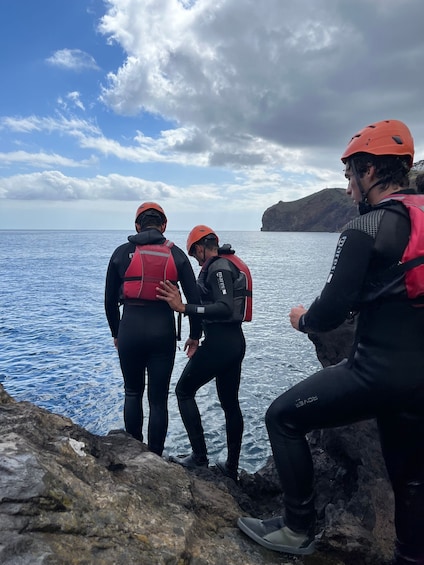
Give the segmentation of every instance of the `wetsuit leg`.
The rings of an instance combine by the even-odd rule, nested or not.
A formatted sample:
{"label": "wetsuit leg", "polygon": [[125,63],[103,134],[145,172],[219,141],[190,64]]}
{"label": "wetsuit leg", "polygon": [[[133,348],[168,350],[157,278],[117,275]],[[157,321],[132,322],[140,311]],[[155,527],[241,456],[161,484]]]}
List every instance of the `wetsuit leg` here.
{"label": "wetsuit leg", "polygon": [[124,421],[126,431],[138,440],[143,441],[142,429],[143,415],[142,399],[145,387],[145,371],[146,357],[141,357],[139,349],[130,346],[127,340],[118,339],[118,349],[121,368],[124,380],[125,393],[124,406]]}
{"label": "wetsuit leg", "polygon": [[157,350],[152,351],[147,362],[148,384],[149,419],[148,430],[148,445],[150,450],[159,455],[162,455],[168,426],[168,398],[169,386],[174,363],[176,344],[175,338],[172,336],[170,343],[162,343],[161,347]]}
{"label": "wetsuit leg", "polygon": [[[201,419],[195,397],[197,391],[216,376],[226,374],[228,367],[234,367],[241,364],[244,353],[244,337],[240,338],[240,327],[227,324],[211,324],[212,327],[207,329],[206,338],[186,366],[176,386],[176,393],[181,416],[187,432],[194,453],[201,458],[206,457],[207,451]],[[238,384],[233,388],[238,390]]]}
{"label": "wetsuit leg", "polygon": [[423,565],[424,561],[424,421],[422,414],[410,412],[387,416],[378,420],[382,449],[388,472],[393,487],[395,498],[395,525],[397,538],[396,543],[396,562],[400,564]]}
{"label": "wetsuit leg", "polygon": [[338,365],[322,370],[294,386],[275,400],[266,412],[266,423],[276,466],[284,493],[286,520],[287,525],[297,531],[309,531],[315,521],[315,513],[313,499],[313,481],[314,477],[312,457],[305,434],[314,429],[339,426],[373,417],[377,410],[378,396],[371,394],[366,381],[355,375],[345,361]]}
{"label": "wetsuit leg", "polygon": [[241,358],[232,365],[226,372],[218,374],[216,378],[216,385],[218,397],[225,414],[227,443],[227,466],[233,470],[237,470],[238,466],[241,448],[244,425],[242,413],[240,408],[238,395],[241,375],[241,366],[245,351],[245,346],[244,337],[240,330],[240,342],[239,347]]}
{"label": "wetsuit leg", "polygon": [[168,422],[167,402],[170,378],[173,366],[176,345],[175,340],[175,326],[173,314],[169,307],[159,308],[153,304],[149,306],[125,306],[123,316],[119,326],[118,341],[118,349],[125,386],[124,418],[126,430],[137,439],[143,441],[142,429],[143,419],[143,405],[142,401],[145,387],[146,369],[148,377],[148,393],[150,408],[148,439],[148,445],[151,450],[158,454],[162,453]]}
{"label": "wetsuit leg", "polygon": [[177,398],[180,414],[188,435],[191,446],[194,453],[199,459],[204,459],[207,455],[207,450],[201,418],[197,404],[195,400],[195,395],[198,389],[214,378],[214,373],[212,369],[208,364],[208,359],[210,358],[209,351],[206,340],[198,349],[194,355],[189,361],[184,369],[178,382],[175,390]]}

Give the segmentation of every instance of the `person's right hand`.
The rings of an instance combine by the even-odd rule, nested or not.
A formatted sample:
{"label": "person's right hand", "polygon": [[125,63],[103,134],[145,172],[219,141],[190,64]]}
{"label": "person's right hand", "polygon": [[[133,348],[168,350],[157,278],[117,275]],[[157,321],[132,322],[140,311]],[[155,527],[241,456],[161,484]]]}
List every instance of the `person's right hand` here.
{"label": "person's right hand", "polygon": [[188,338],[186,342],[184,347],[184,351],[187,351],[187,355],[190,359],[193,356],[197,349],[199,344],[199,340]]}

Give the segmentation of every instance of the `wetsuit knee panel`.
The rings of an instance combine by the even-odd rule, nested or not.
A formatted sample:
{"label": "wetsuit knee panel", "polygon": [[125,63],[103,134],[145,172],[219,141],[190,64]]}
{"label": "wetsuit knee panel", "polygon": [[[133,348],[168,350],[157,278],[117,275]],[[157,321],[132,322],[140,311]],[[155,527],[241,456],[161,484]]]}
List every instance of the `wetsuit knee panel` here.
{"label": "wetsuit knee panel", "polygon": [[305,434],[303,427],[298,426],[290,417],[290,411],[285,411],[283,404],[278,402],[278,399],[272,403],[266,412],[265,419],[266,426],[269,434],[275,433],[284,435],[291,438],[296,438]]}

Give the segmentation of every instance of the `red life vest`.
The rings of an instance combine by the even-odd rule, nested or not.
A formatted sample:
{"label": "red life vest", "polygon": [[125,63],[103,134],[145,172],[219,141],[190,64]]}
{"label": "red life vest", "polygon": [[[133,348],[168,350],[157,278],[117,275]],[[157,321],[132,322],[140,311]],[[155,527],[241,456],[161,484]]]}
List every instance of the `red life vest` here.
{"label": "red life vest", "polygon": [[160,281],[168,280],[176,284],[178,280],[178,274],[174,259],[170,249],[174,244],[167,239],[163,244],[141,245],[137,245],[132,257],[130,264],[127,269],[124,276],[123,291],[123,299],[156,300],[156,289]]}
{"label": "red life vest", "polygon": [[234,283],[234,315],[242,321],[250,322],[252,320],[253,300],[253,296],[252,292],[253,286],[251,273],[248,267],[233,251],[230,244],[226,244],[219,248],[219,257],[225,258],[235,265],[239,272],[239,276]]}
{"label": "red life vest", "polygon": [[405,275],[405,284],[408,298],[413,299],[424,295],[424,196],[411,194],[393,194],[388,198],[400,201],[407,208],[411,223],[411,231],[408,244],[403,254],[399,268]]}

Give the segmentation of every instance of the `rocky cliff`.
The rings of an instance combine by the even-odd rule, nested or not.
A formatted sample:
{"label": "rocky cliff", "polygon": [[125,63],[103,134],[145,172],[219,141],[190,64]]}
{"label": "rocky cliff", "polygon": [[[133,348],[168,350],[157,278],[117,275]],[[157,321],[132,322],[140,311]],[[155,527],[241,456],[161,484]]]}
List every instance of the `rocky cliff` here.
{"label": "rocky cliff", "polygon": [[346,195],[346,190],[341,188],[325,189],[299,200],[288,202],[281,201],[267,209],[262,216],[262,226],[261,231],[328,232],[339,232],[348,221],[357,215],[357,208]]}
{"label": "rocky cliff", "polygon": [[[309,439],[316,467],[318,530],[318,550],[311,556],[299,558],[276,554],[258,546],[241,533],[236,526],[237,516],[250,514],[261,518],[281,514],[282,496],[272,457],[255,475],[242,471],[238,485],[222,476],[215,467],[190,472],[148,451],[146,447],[122,431],[111,432],[103,437],[91,434],[68,419],[48,412],[29,403],[13,401],[0,384],[0,562],[4,565],[223,565],[299,564],[318,565],[383,565],[391,554],[393,539],[393,499],[384,469],[374,422],[366,422],[349,427],[312,433]],[[323,365],[332,363],[345,355],[352,336],[353,324],[347,322],[340,333],[332,331],[328,336],[311,336]]]}

